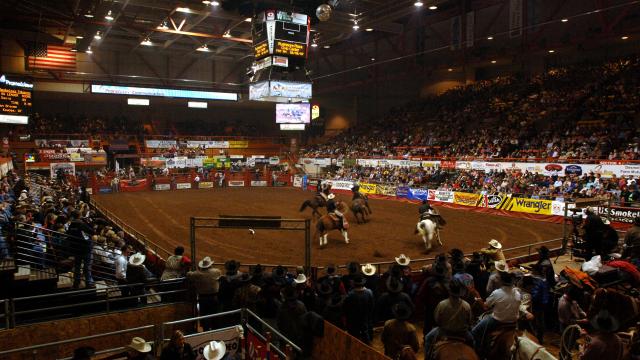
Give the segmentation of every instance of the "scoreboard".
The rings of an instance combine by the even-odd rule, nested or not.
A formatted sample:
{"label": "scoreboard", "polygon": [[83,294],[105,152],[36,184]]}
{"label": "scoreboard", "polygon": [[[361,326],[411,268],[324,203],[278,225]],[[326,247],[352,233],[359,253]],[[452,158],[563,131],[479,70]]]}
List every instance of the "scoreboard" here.
{"label": "scoreboard", "polygon": [[254,55],[256,61],[268,56],[275,55],[297,58],[306,59],[308,49],[310,25],[310,19],[308,15],[278,10],[267,10],[260,13],[254,18],[252,31],[254,51]]}
{"label": "scoreboard", "polygon": [[29,115],[30,115],[32,106],[32,92],[33,84],[28,82],[11,80],[4,75],[0,76],[0,123],[21,124],[27,124]]}

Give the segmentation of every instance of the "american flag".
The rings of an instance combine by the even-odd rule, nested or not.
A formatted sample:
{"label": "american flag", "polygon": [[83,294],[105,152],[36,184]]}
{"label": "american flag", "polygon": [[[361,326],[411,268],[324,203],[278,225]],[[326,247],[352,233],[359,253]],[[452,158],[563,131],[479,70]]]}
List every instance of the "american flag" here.
{"label": "american flag", "polygon": [[52,45],[41,43],[33,43],[28,46],[27,55],[27,69],[34,69],[61,70],[76,71],[76,53],[71,51],[71,47]]}

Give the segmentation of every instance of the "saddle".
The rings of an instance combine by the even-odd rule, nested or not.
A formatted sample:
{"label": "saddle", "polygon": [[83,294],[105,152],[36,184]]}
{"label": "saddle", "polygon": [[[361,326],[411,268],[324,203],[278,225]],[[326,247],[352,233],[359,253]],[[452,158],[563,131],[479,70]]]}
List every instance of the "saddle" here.
{"label": "saddle", "polygon": [[[337,215],[333,213],[329,213],[328,215],[330,218],[334,223],[335,227],[338,227],[340,223],[340,219]],[[342,229],[347,230],[349,226],[349,223],[348,223],[346,218],[344,216],[342,219]]]}

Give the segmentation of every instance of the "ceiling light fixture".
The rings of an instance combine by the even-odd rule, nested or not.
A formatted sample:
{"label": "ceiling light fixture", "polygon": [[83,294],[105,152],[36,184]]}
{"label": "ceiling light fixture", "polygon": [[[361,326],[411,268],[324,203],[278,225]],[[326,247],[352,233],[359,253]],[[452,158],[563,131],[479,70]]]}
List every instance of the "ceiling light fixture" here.
{"label": "ceiling light fixture", "polygon": [[430,8],[428,9],[432,10],[436,10],[439,8],[437,6],[433,5],[428,7]]}
{"label": "ceiling light fixture", "polygon": [[76,35],[76,39],[82,39],[85,37],[81,35]]}
{"label": "ceiling light fixture", "polygon": [[169,28],[167,22],[168,21],[163,21],[157,28],[157,29],[162,30],[168,30]]}
{"label": "ceiling light fixture", "polygon": [[454,70],[452,68],[448,68],[448,72],[452,72]]}
{"label": "ceiling light fixture", "polygon": [[328,49],[332,46],[328,45],[325,45],[324,48],[326,49]]}
{"label": "ceiling light fixture", "polygon": [[496,60],[492,60],[491,63],[494,64],[497,62]]}
{"label": "ceiling light fixture", "polygon": [[370,32],[371,32],[375,29],[371,28],[366,28],[365,31]]}
{"label": "ceiling light fixture", "polygon": [[371,60],[372,62],[376,60],[376,59],[372,57]]}
{"label": "ceiling light fixture", "polygon": [[114,19],[113,14],[112,16],[112,12],[110,9],[105,17],[105,20],[109,21],[113,21]]}
{"label": "ceiling light fixture", "polygon": [[150,39],[150,38],[146,37],[148,38],[145,38],[140,44],[140,45],[145,46],[153,46],[153,44]]}
{"label": "ceiling light fixture", "polygon": [[175,11],[178,12],[187,13],[191,13],[191,9],[187,7],[177,7]]}
{"label": "ceiling light fixture", "polygon": [[91,11],[92,10],[89,10],[83,15],[87,18],[93,18],[94,16]]}
{"label": "ceiling light fixture", "polygon": [[94,34],[94,39],[99,40],[101,40],[102,39],[100,31],[97,31],[95,35]]}
{"label": "ceiling light fixture", "polygon": [[87,54],[91,54],[94,52],[91,50],[91,46],[89,46],[86,51]]}
{"label": "ceiling light fixture", "polygon": [[418,7],[422,7],[423,6],[423,2],[419,0],[417,0],[414,4],[414,6]]}
{"label": "ceiling light fixture", "polygon": [[622,36],[621,38],[622,40],[626,40],[630,38],[627,36]]}
{"label": "ceiling light fixture", "polygon": [[75,48],[71,48],[70,51],[72,52],[76,52],[79,51]]}
{"label": "ceiling light fixture", "polygon": [[311,47],[317,47],[318,45],[318,44],[314,42],[314,43],[311,44]]}
{"label": "ceiling light fixture", "polygon": [[492,40],[495,38],[493,36],[489,36],[488,38],[487,36],[487,40]]}
{"label": "ceiling light fixture", "polygon": [[250,17],[248,17],[243,21],[248,22],[252,22],[252,18]]}
{"label": "ceiling light fixture", "polygon": [[561,18],[561,22],[565,23],[569,21],[568,20],[567,18],[563,18],[562,20]]}
{"label": "ceiling light fixture", "polygon": [[230,38],[231,36],[231,35],[229,31],[226,31],[223,35],[224,38]]}
{"label": "ceiling light fixture", "polygon": [[353,29],[356,30],[360,29],[359,28],[358,22],[359,21],[355,20],[354,21]]}
{"label": "ceiling light fixture", "polygon": [[210,51],[207,45],[205,44],[203,44],[203,45],[197,48],[196,50],[202,52],[208,52]]}
{"label": "ceiling light fixture", "polygon": [[554,50],[548,50],[548,53],[553,53],[556,51]]}

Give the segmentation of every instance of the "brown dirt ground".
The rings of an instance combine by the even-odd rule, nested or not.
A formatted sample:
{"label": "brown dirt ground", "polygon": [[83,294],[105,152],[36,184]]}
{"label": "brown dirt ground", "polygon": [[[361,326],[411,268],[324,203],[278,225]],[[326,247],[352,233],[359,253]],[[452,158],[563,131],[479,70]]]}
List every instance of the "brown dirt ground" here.
{"label": "brown dirt ground", "polygon": [[[507,248],[561,237],[562,227],[556,224],[445,208],[438,208],[448,223],[441,235],[445,246],[433,248],[430,255],[425,254],[423,242],[414,232],[417,216],[417,204],[380,199],[370,201],[373,213],[370,222],[360,225],[355,223],[352,214],[347,215],[352,225],[349,231],[351,243],[345,244],[340,233],[336,231],[329,234],[329,244],[323,249],[318,248],[318,238],[312,238],[312,264],[322,266],[328,263],[344,264],[349,261],[370,262],[392,261],[394,256],[403,253],[413,259],[431,257],[436,254],[457,247],[468,253],[485,246],[488,240],[496,238]],[[235,215],[274,215],[286,218],[312,218],[309,208],[303,214],[298,211],[302,202],[312,197],[313,193],[291,188],[222,188],[224,189],[181,190],[166,192],[146,192],[99,195],[94,197],[99,203],[128,221],[130,225],[164,248],[170,250],[179,245],[189,248],[189,220],[191,216],[214,217],[220,214]],[[255,235],[250,235],[248,230],[232,229],[198,229],[197,234],[197,257],[211,256],[217,263],[233,258],[243,263],[284,264],[304,264],[304,232],[257,229]],[[337,199],[349,201],[350,197],[338,194]],[[514,256],[516,252],[509,252],[506,256]],[[316,227],[312,224],[312,237]]]}

